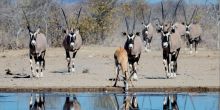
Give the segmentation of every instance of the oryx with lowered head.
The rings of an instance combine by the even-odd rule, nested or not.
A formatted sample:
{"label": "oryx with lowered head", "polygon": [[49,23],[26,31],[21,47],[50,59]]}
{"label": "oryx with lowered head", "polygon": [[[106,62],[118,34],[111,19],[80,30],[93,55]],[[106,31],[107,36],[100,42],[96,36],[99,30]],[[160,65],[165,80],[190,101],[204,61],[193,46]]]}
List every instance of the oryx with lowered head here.
{"label": "oryx with lowered head", "polygon": [[127,39],[124,45],[125,50],[126,49],[128,56],[128,60],[129,64],[131,67],[132,68],[130,72],[132,74],[129,76],[133,78],[131,79],[138,80],[137,73],[137,67],[140,57],[142,49],[143,44],[142,43],[141,37],[140,36],[140,32],[136,32],[135,34],[134,30],[135,31],[136,18],[135,11],[134,12],[134,18],[132,30],[129,30],[129,26],[128,22],[127,17],[125,17],[125,21],[127,29],[127,32],[123,32],[123,36],[127,36]]}
{"label": "oryx with lowered head", "polygon": [[[174,21],[174,19],[173,19],[170,21],[165,21],[165,18],[163,4],[161,1],[162,13],[162,23],[158,18],[159,23],[158,32],[162,33],[161,34],[161,43],[163,51],[163,63],[164,65],[167,78],[176,77],[177,67],[177,60],[181,46],[181,37],[179,32],[177,31],[172,31],[172,25]],[[177,5],[174,12],[174,17],[177,16],[175,15],[178,7],[182,0],[180,0],[177,4]]]}
{"label": "oryx with lowered head", "polygon": [[197,46],[200,41],[201,43],[202,38],[201,40],[202,30],[202,28],[200,24],[199,23],[195,23],[191,22],[193,21],[193,18],[197,10],[197,6],[194,10],[193,13],[189,22],[187,21],[186,14],[184,6],[183,7],[184,15],[185,19],[185,23],[182,24],[185,25],[186,29],[185,27],[186,31],[186,37],[190,46],[190,55],[192,52],[192,46],[194,42],[195,47],[195,51],[197,54]]}
{"label": "oryx with lowered head", "polygon": [[151,50],[151,42],[153,38],[154,34],[155,36],[155,31],[153,26],[151,22],[151,9],[149,15],[147,22],[145,20],[144,10],[142,8],[142,14],[143,20],[142,24],[144,27],[142,31],[143,41],[144,41],[145,51],[148,52]]}
{"label": "oryx with lowered head", "polygon": [[[81,48],[82,43],[82,39],[79,31],[78,22],[79,18],[82,8],[83,7],[81,7],[77,16],[76,24],[75,27],[77,28],[73,29],[72,26],[70,29],[69,27],[64,10],[61,7],[62,12],[64,16],[67,28],[63,30],[64,36],[63,44],[66,54],[66,59],[68,63],[67,68],[68,68],[68,72],[75,72],[75,66],[74,62],[77,51]],[[71,59],[70,52],[74,53],[73,54]],[[72,61],[72,66],[71,64]]]}
{"label": "oryx with lowered head", "polygon": [[[43,77],[43,69],[45,69],[45,56],[47,45],[47,41],[46,36],[42,33],[40,32],[40,28],[39,28],[35,31],[33,31],[30,27],[30,25],[26,16],[25,12],[22,10],[24,14],[27,24],[27,28],[29,33],[30,38],[29,43],[29,54],[31,69],[33,77]],[[36,74],[33,68],[33,59],[35,60],[36,66]]]}

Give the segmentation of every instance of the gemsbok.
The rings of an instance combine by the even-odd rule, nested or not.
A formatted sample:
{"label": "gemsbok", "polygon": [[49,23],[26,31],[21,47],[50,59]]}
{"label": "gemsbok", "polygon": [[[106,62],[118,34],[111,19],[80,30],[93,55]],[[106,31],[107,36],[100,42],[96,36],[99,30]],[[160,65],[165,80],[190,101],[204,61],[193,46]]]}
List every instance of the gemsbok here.
{"label": "gemsbok", "polygon": [[[81,7],[78,14],[76,22],[76,27],[75,29],[71,28],[69,28],[68,22],[67,22],[65,13],[61,7],[61,9],[66,23],[67,29],[64,29],[63,32],[65,35],[64,34],[63,46],[65,50],[66,54],[66,59],[68,63],[67,68],[68,68],[68,72],[75,72],[75,66],[74,61],[75,63],[75,57],[77,52],[81,47],[82,43],[82,39],[78,28],[79,28],[78,26],[78,22],[82,8],[83,7]],[[72,58],[70,56],[70,52],[72,52],[73,53]],[[72,66],[70,65],[71,63],[72,61]]]}
{"label": "gemsbok", "polygon": [[113,86],[114,87],[116,87],[118,79],[119,79],[119,73],[120,69],[121,69],[123,77],[125,87],[125,91],[128,91],[128,84],[129,80],[130,82],[132,85],[133,87],[133,84],[131,80],[132,79],[129,79],[128,66],[128,59],[127,52],[124,48],[120,47],[118,48],[117,48],[114,54],[115,63],[116,71],[116,77],[115,82]]}
{"label": "gemsbok", "polygon": [[143,46],[142,41],[140,36],[140,32],[138,32],[134,33],[136,21],[136,16],[134,11],[134,19],[132,31],[130,33],[129,27],[128,20],[127,22],[127,17],[125,17],[125,21],[127,29],[127,32],[123,32],[123,36],[127,36],[127,39],[124,45],[124,48],[126,49],[128,56],[128,58],[129,66],[133,69],[129,72],[131,73],[130,77],[132,77],[132,79],[137,81],[138,80],[137,71],[137,66],[141,55],[142,47]]}
{"label": "gemsbok", "polygon": [[186,33],[186,37],[190,45],[190,55],[192,52],[192,46],[194,42],[195,47],[195,51],[197,54],[197,46],[200,41],[201,43],[202,38],[201,40],[202,30],[202,28],[200,24],[198,23],[193,23],[192,21],[197,9],[197,6],[194,10],[193,13],[189,22],[187,21],[186,14],[184,6],[183,7],[184,15],[185,19],[185,23],[182,24],[185,25]]}
{"label": "gemsbok", "polygon": [[145,22],[145,17],[143,9],[142,10],[142,14],[143,20],[142,24],[144,27],[143,31],[142,29],[142,33],[145,49],[145,51],[148,52],[151,50],[151,44],[154,34],[155,36],[155,31],[150,19],[151,19],[151,9],[149,15],[148,20],[149,21]]}
{"label": "gemsbok", "polygon": [[[28,28],[30,38],[29,43],[29,54],[31,69],[33,77],[43,77],[43,69],[45,69],[45,56],[47,45],[47,41],[46,36],[42,33],[40,33],[40,28],[39,28],[35,31],[33,31],[31,30],[30,25],[26,16],[25,12],[22,10],[24,14],[27,24],[27,30]],[[33,58],[34,58],[36,65],[36,75],[35,72],[33,68]]]}
{"label": "gemsbok", "polygon": [[[161,34],[161,43],[163,51],[163,63],[164,65],[167,78],[176,77],[177,67],[177,60],[181,46],[181,36],[179,32],[177,31],[172,31],[172,25],[174,21],[174,19],[170,20],[172,21],[170,22],[165,21],[165,18],[163,4],[161,1],[162,13],[162,23],[158,18],[159,23],[160,27],[159,25],[158,32],[162,33]],[[174,12],[174,17],[176,16],[175,14],[179,5],[180,4],[182,0],[180,0],[177,4],[177,5]]]}

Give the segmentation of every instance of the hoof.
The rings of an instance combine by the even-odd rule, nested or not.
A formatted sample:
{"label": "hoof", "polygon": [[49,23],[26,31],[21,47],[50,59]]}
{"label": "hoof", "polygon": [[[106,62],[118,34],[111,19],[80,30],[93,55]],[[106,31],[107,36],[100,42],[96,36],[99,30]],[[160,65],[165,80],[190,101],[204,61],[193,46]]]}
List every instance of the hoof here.
{"label": "hoof", "polygon": [[167,72],[166,75],[167,78],[170,78],[171,77],[171,73]]}
{"label": "hoof", "polygon": [[132,77],[133,81],[137,81],[138,79],[137,73],[134,73]]}
{"label": "hoof", "polygon": [[43,72],[40,72],[40,77],[43,77]]}
{"label": "hoof", "polygon": [[71,72],[75,72],[75,68],[71,68]]}

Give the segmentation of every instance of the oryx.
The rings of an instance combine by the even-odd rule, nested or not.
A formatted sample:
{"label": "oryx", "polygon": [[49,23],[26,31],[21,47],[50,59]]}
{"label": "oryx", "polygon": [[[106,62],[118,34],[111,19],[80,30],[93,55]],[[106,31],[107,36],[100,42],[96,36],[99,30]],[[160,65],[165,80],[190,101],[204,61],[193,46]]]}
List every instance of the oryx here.
{"label": "oryx", "polygon": [[[47,45],[47,41],[46,36],[42,33],[40,33],[40,28],[39,28],[35,31],[31,30],[30,25],[24,11],[23,11],[27,24],[27,30],[28,28],[30,38],[29,43],[29,54],[31,69],[33,77],[43,77],[43,69],[45,69],[45,56]],[[33,68],[33,58],[34,58],[36,65],[36,75],[35,72]]]}
{"label": "oryx", "polygon": [[192,21],[197,9],[197,6],[194,10],[193,13],[189,22],[187,21],[186,14],[184,6],[183,7],[184,15],[185,19],[185,23],[182,24],[185,25],[186,29],[185,27],[186,31],[186,37],[188,41],[188,42],[190,45],[190,53],[192,53],[192,46],[194,42],[195,47],[195,51],[197,54],[197,46],[200,41],[201,41],[202,29],[201,25],[198,23],[193,23]]}
{"label": "oryx", "polygon": [[142,49],[143,44],[142,43],[141,37],[140,36],[140,32],[136,32],[136,33],[134,32],[135,28],[136,20],[136,16],[134,12],[134,19],[132,31],[129,30],[129,26],[128,24],[127,17],[125,17],[125,21],[127,29],[127,32],[123,32],[123,36],[127,36],[127,39],[124,45],[125,50],[126,49],[128,56],[128,60],[130,67],[131,65],[132,70],[129,72],[131,72],[131,76],[129,77],[133,77],[134,80],[138,80],[137,73],[137,67],[136,67],[139,61]]}
{"label": "oryx", "polygon": [[[76,27],[75,29],[71,28],[69,28],[68,23],[66,19],[66,16],[62,8],[61,9],[63,13],[65,20],[67,28],[68,29],[64,29],[63,32],[65,35],[64,34],[63,46],[65,50],[66,54],[66,59],[68,63],[67,68],[68,66],[68,72],[75,72],[75,67],[74,60],[77,52],[81,47],[82,43],[82,39],[78,28],[79,28],[78,26],[78,22],[79,18],[82,8],[83,7],[81,7],[78,14],[76,22]],[[72,58],[70,56],[70,52],[72,52],[73,53]],[[72,67],[70,64],[72,61]]]}
{"label": "oryx", "polygon": [[172,25],[175,20],[174,19],[178,7],[182,0],[181,0],[178,2],[173,15],[175,15],[174,16],[171,22],[165,21],[164,9],[163,8],[163,4],[161,1],[162,13],[162,23],[158,18],[159,23],[158,32],[162,33],[161,34],[161,43],[163,51],[163,63],[164,65],[167,78],[174,77],[176,77],[177,67],[177,60],[181,46],[181,36],[179,32],[177,31],[172,31]]}
{"label": "oryx", "polygon": [[145,49],[146,52],[149,52],[151,48],[151,42],[153,38],[153,37],[155,34],[155,30],[152,24],[150,18],[151,20],[151,9],[149,15],[147,23],[145,20],[144,10],[142,8],[142,14],[143,20],[142,24],[144,27],[143,31],[142,29],[142,33]]}

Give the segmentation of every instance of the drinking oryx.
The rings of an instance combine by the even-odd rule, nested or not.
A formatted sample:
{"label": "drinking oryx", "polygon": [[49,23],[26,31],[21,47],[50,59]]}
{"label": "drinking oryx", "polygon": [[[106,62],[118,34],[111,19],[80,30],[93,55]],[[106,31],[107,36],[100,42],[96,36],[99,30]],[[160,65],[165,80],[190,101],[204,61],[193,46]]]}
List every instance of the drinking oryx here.
{"label": "drinking oryx", "polygon": [[200,24],[196,23],[193,23],[192,21],[197,9],[197,6],[194,10],[193,13],[189,22],[187,21],[186,14],[184,6],[183,7],[184,14],[185,20],[185,24],[184,24],[186,28],[185,27],[186,31],[186,37],[190,45],[190,53],[192,53],[192,46],[194,42],[195,47],[195,51],[197,54],[197,46],[199,42],[201,42],[202,29]]}
{"label": "drinking oryx", "polygon": [[[46,51],[47,43],[46,36],[42,33],[40,33],[40,29],[39,27],[36,31],[32,31],[30,27],[30,25],[24,11],[23,11],[27,24],[27,28],[29,32],[30,39],[29,44],[29,53],[31,69],[33,77],[43,77],[43,69],[45,69],[45,59],[44,59]],[[33,68],[33,58],[34,58],[36,65],[36,75]]]}
{"label": "drinking oryx", "polygon": [[[178,31],[173,32],[172,30],[172,26],[174,19],[170,22],[165,21],[164,9],[163,8],[163,4],[161,1],[162,13],[162,23],[158,18],[159,22],[159,26],[160,25],[158,29],[160,29],[157,31],[161,33],[161,43],[163,51],[163,63],[165,67],[165,70],[167,78],[174,77],[176,77],[177,67],[177,60],[181,46],[181,40],[180,35]],[[175,15],[177,9],[179,4],[180,4],[181,0],[180,0],[177,5],[175,9],[174,14]]]}
{"label": "drinking oryx", "polygon": [[140,57],[142,49],[143,44],[142,43],[141,37],[140,36],[140,32],[138,32],[134,33],[136,21],[136,16],[134,12],[134,19],[132,31],[129,30],[129,25],[127,19],[127,17],[125,17],[125,21],[127,29],[127,32],[123,32],[123,36],[127,36],[127,39],[124,45],[124,47],[126,50],[128,54],[128,60],[130,67],[131,65],[132,70],[130,71],[131,73],[130,78],[131,76],[134,80],[138,80],[137,73],[137,67],[136,67],[138,64]]}
{"label": "drinking oryx", "polygon": [[143,23],[144,29],[142,30],[143,42],[144,40],[145,51],[148,52],[150,51],[151,47],[151,43],[152,39],[155,34],[155,31],[150,19],[151,19],[151,9],[149,15],[148,20],[149,21],[145,22],[145,17],[143,9],[142,10],[142,14],[143,20],[142,25]]}
{"label": "drinking oryx", "polygon": [[[67,68],[68,66],[68,72],[75,72],[75,67],[74,60],[77,52],[81,47],[82,43],[82,39],[78,28],[79,28],[78,26],[78,22],[82,7],[81,7],[78,14],[76,22],[76,27],[75,29],[71,28],[69,28],[68,23],[66,19],[66,16],[62,8],[61,9],[63,13],[67,28],[68,29],[64,29],[63,32],[65,34],[64,36],[63,45],[66,52],[66,59],[68,63]],[[72,58],[71,60],[70,53],[71,52],[73,52]],[[70,64],[72,61],[72,67]]]}

